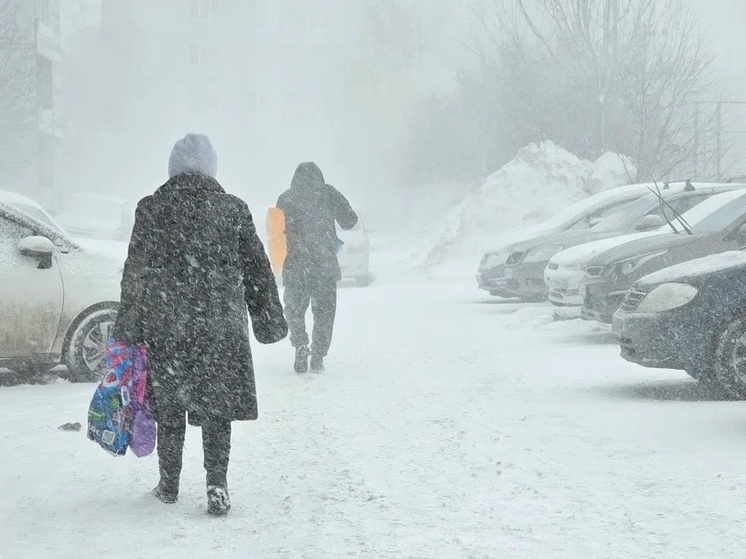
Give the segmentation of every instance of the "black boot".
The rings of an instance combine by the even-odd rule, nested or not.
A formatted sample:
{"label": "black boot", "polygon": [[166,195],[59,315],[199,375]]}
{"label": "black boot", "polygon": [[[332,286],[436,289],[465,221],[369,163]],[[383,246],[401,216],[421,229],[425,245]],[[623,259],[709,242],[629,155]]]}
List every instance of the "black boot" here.
{"label": "black boot", "polygon": [[296,347],[294,368],[295,372],[300,374],[308,372],[308,360],[310,353],[308,346],[303,346]]}
{"label": "black boot", "polygon": [[319,373],[323,372],[325,370],[324,365],[324,357],[316,354],[312,354],[310,362],[310,368],[312,372]]}
{"label": "black boot", "polygon": [[226,487],[211,485],[207,487],[208,506],[207,510],[209,514],[216,516],[221,516],[227,514],[231,507],[229,495]]}
{"label": "black boot", "polygon": [[231,438],[232,426],[230,420],[212,419],[203,424],[202,429],[204,456],[204,463],[206,474],[208,505],[208,513],[217,516],[224,515],[230,510],[231,506],[227,488],[227,475],[231,445]]}
{"label": "black boot", "polygon": [[182,413],[164,414],[157,427],[158,431],[157,449],[159,461],[160,481],[152,492],[158,499],[167,504],[175,503],[178,499],[180,476],[182,465],[182,457],[186,428],[186,415]]}
{"label": "black boot", "polygon": [[168,481],[161,479],[158,485],[152,490],[152,494],[161,501],[166,504],[172,504],[178,501],[178,480],[175,484],[170,481]]}

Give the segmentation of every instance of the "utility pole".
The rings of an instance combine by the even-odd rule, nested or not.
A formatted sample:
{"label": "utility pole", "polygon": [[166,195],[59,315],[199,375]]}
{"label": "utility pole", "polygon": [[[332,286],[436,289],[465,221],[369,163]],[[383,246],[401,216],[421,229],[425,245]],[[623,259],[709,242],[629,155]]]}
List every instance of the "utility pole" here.
{"label": "utility pole", "polygon": [[717,174],[718,182],[722,177],[721,169],[722,165],[722,100],[717,101],[716,118],[716,142]]}
{"label": "utility pole", "polygon": [[694,176],[695,178],[699,178],[699,102],[695,103],[694,116]]}

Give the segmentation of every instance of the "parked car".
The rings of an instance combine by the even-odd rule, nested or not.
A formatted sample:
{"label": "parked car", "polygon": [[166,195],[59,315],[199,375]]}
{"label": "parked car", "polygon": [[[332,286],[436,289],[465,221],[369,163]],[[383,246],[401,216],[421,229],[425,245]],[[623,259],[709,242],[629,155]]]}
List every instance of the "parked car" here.
{"label": "parked car", "polygon": [[613,332],[621,347],[621,354],[624,359],[648,367],[684,370],[692,377],[701,381],[717,383],[737,397],[746,398],[746,253],[742,251],[729,251],[679,264],[644,277],[633,284],[613,318]]}
{"label": "parked car", "polygon": [[558,212],[553,217],[534,227],[519,231],[511,236],[512,241],[485,253],[481,260],[476,277],[479,288],[484,290],[495,296],[512,297],[505,274],[507,259],[514,247],[518,244],[548,235],[571,230],[586,230],[596,224],[604,217],[612,213],[624,205],[650,193],[647,185],[640,184],[623,186],[609,189],[577,202]]}
{"label": "parked car", "polygon": [[[565,249],[597,240],[638,232],[654,231],[666,225],[667,221],[674,218],[675,213],[684,213],[713,195],[745,186],[730,184],[695,184],[688,181],[668,185],[660,191],[660,196],[665,200],[664,204],[656,193],[651,193],[625,205],[587,230],[551,234],[517,245],[507,259],[505,273],[506,289],[512,296],[525,300],[545,300],[550,295],[551,281],[548,286],[545,280],[545,270],[552,256]],[[561,277],[551,278],[560,289],[568,288]],[[555,294],[555,298],[560,304],[562,296]],[[655,189],[655,185],[651,183],[648,188]]]}
{"label": "parked car", "polygon": [[94,193],[76,193],[64,200],[60,210],[56,217],[58,222],[74,237],[79,238],[115,241],[128,241],[134,224],[135,207],[128,200],[118,197]]}
{"label": "parked car", "polygon": [[742,228],[746,218],[746,190],[741,189],[714,196],[686,213],[684,217],[690,225],[689,233],[682,230],[677,233],[657,234],[623,243],[598,253],[587,261],[585,277],[580,283],[580,294],[583,298],[582,317],[610,324],[614,313],[619,307],[627,291],[634,281],[655,271],[683,262],[707,255],[740,248],[746,244],[746,229]]}
{"label": "parked car", "polygon": [[346,231],[337,228],[337,234],[339,239],[343,241],[342,247],[338,253],[338,260],[340,265],[343,281],[350,280],[360,287],[367,287],[372,281],[372,276],[370,268],[370,240],[362,220],[359,220],[357,224],[352,230]]}
{"label": "parked car", "polygon": [[[656,235],[671,233],[671,225],[677,227],[674,220],[654,231],[615,236],[575,246],[564,250],[558,253],[550,259],[544,272],[545,283],[549,290],[548,300],[557,308],[562,310],[566,316],[580,316],[584,300],[580,292],[580,283],[584,279],[590,261],[603,252],[636,240]],[[689,223],[695,223],[726,203],[731,199],[727,197],[721,198],[722,194],[716,194],[695,206],[683,214]],[[731,192],[726,185],[724,194]],[[671,216],[669,211],[665,217]],[[743,184],[738,187],[744,188]]]}
{"label": "parked car", "polygon": [[91,381],[100,378],[105,369],[104,346],[114,322],[118,306],[121,268],[113,259],[84,250],[33,200],[16,194],[0,191],[0,259],[3,263],[0,274],[0,367],[11,369],[20,376],[31,377],[38,370],[61,364],[67,365],[69,378],[75,381]]}

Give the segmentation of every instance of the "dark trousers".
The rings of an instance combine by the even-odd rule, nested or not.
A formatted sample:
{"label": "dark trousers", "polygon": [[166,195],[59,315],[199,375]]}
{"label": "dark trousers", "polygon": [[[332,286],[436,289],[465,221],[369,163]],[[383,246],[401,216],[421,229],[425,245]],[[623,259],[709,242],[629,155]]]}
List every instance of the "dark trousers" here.
{"label": "dark trousers", "polygon": [[[186,428],[186,413],[181,411],[163,414],[159,415],[157,448],[161,479],[170,489],[177,490],[182,466],[182,459]],[[204,467],[207,473],[207,485],[227,486],[227,474],[231,445],[231,424],[230,420],[215,419],[203,422],[202,433],[204,459]]]}
{"label": "dark trousers", "polygon": [[284,296],[285,314],[290,332],[290,341],[295,348],[309,344],[309,338],[306,328],[306,313],[310,304],[313,317],[313,326],[311,351],[314,355],[325,357],[328,353],[332,341],[337,301],[337,287],[336,282],[325,282],[315,285],[290,285],[285,287]]}

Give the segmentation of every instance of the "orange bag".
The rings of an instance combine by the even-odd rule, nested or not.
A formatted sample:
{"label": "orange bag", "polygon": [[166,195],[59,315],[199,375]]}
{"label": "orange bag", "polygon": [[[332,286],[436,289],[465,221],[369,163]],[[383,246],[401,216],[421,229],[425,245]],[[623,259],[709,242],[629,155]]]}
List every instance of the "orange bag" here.
{"label": "orange bag", "polygon": [[269,257],[274,274],[278,277],[281,275],[284,264],[287,254],[287,247],[285,233],[285,217],[283,212],[279,208],[273,207],[269,207],[267,214],[267,219],[266,223],[268,238]]}

